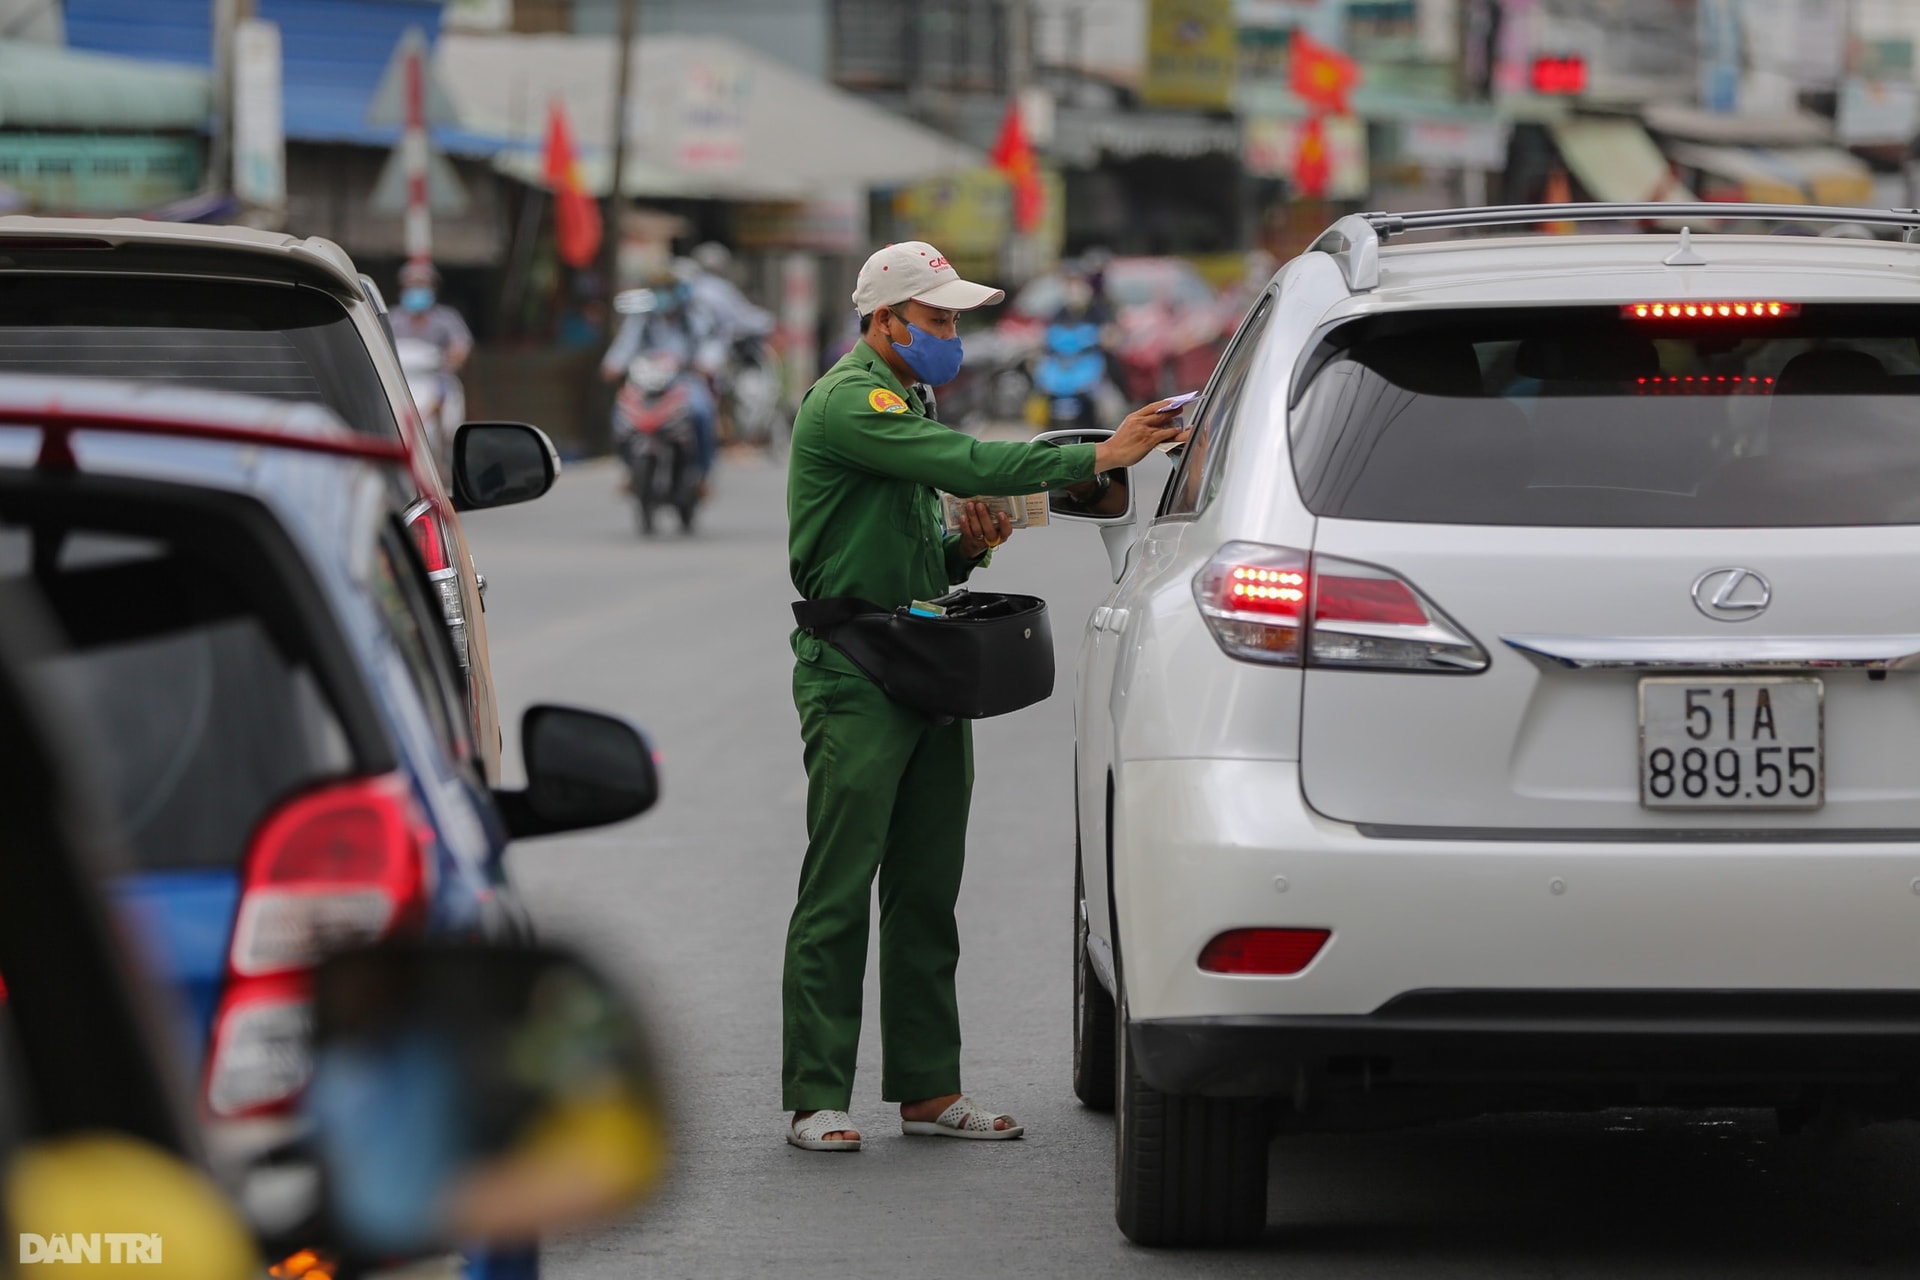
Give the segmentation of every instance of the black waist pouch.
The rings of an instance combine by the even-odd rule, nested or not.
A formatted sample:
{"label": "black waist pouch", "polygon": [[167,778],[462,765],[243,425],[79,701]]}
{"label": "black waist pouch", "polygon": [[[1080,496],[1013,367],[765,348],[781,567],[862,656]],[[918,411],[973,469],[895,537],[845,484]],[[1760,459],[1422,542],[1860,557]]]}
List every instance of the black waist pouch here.
{"label": "black waist pouch", "polygon": [[856,597],[842,597],[795,602],[792,607],[798,627],[835,648],[895,700],[938,719],[977,719],[1009,713],[1045,699],[1052,693],[1055,673],[1053,644],[1045,601],[1029,596],[955,591],[937,601],[948,611],[944,617],[915,617],[905,606],[891,612]]}

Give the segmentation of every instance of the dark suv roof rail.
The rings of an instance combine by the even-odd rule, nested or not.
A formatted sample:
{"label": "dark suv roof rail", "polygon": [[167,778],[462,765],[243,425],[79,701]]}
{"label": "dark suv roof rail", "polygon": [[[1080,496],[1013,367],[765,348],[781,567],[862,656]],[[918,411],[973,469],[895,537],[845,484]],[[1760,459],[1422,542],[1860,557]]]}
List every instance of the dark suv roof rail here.
{"label": "dark suv roof rail", "polygon": [[1644,203],[1579,203],[1493,206],[1402,213],[1374,212],[1346,215],[1312,244],[1309,250],[1331,254],[1339,264],[1351,291],[1362,292],[1378,287],[1379,246],[1394,235],[1415,231],[1448,230],[1564,221],[1637,220],[1672,221],[1676,219],[1846,223],[1900,227],[1908,241],[1920,238],[1920,209],[1873,209],[1821,206],[1703,202],[1692,203],[1652,202]]}

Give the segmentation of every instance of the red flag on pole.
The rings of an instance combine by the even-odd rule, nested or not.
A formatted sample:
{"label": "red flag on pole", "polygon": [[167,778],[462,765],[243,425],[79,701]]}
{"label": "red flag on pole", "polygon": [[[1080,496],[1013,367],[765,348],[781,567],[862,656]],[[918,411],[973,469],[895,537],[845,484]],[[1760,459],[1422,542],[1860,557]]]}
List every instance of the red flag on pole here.
{"label": "red flag on pole", "polygon": [[563,106],[557,101],[551,105],[544,160],[544,178],[553,195],[558,249],[563,261],[576,268],[584,268],[593,262],[600,248],[603,228],[599,205],[587,189],[581,173]]}
{"label": "red flag on pole", "polygon": [[1345,115],[1349,113],[1349,93],[1359,80],[1359,68],[1354,60],[1334,49],[1319,43],[1304,31],[1297,29],[1292,33],[1290,47],[1289,88],[1315,113]]}
{"label": "red flag on pole", "polygon": [[1032,231],[1038,226],[1044,209],[1045,195],[1037,159],[1026,135],[1018,104],[1010,102],[997,140],[990,154],[991,163],[1006,176],[1012,188],[1015,227],[1022,232]]}
{"label": "red flag on pole", "polygon": [[1316,114],[1304,121],[1299,132],[1294,178],[1299,195],[1308,199],[1320,199],[1325,197],[1329,188],[1331,173],[1323,116]]}

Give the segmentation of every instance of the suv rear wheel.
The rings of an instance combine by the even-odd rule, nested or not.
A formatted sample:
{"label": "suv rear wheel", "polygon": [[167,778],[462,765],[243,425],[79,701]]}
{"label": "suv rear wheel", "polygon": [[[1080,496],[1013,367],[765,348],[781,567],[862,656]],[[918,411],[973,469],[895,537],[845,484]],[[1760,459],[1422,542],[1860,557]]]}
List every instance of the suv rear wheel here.
{"label": "suv rear wheel", "polygon": [[1073,1055],[1073,1091],[1081,1103],[1094,1111],[1109,1111],[1114,1108],[1115,1071],[1114,1059],[1116,1014],[1113,999],[1092,968],[1088,958],[1089,905],[1086,901],[1079,841],[1076,836],[1075,861],[1075,901],[1073,979],[1074,1010]]}
{"label": "suv rear wheel", "polygon": [[1261,1099],[1187,1097],[1165,1094],[1145,1084],[1136,1074],[1128,1041],[1124,983],[1122,979],[1116,1019],[1115,1218],[1122,1232],[1132,1243],[1148,1246],[1222,1246],[1247,1244],[1260,1239],[1265,1229],[1269,1104]]}

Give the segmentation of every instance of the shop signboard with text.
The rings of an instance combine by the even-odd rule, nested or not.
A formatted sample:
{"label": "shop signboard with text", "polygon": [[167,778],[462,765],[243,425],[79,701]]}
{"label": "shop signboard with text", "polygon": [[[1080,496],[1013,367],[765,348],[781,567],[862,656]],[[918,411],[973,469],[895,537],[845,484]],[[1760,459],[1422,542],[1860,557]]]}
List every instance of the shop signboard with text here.
{"label": "shop signboard with text", "polygon": [[1233,0],[1149,0],[1147,60],[1141,91],[1142,102],[1154,107],[1224,111],[1231,110],[1237,45]]}

